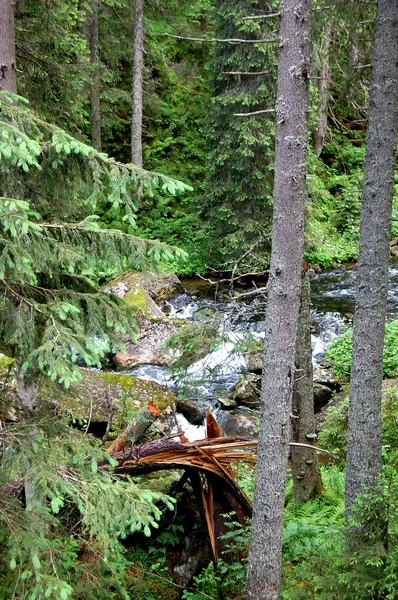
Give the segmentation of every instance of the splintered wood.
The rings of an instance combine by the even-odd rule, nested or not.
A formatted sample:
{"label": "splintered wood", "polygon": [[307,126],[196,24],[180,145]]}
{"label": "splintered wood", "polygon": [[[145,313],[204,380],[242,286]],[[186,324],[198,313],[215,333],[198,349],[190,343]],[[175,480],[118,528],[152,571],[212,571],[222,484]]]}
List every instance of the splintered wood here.
{"label": "splintered wood", "polygon": [[[247,440],[239,436],[223,437],[223,431],[209,412],[206,422],[206,439],[190,442],[175,438],[165,438],[149,442],[140,446],[127,447],[116,440],[109,451],[112,457],[118,461],[117,472],[143,473],[166,469],[180,468],[186,470],[190,477],[194,491],[203,509],[214,561],[217,562],[219,553],[218,546],[219,537],[224,532],[222,514],[234,511],[239,522],[244,522],[245,517],[251,516],[252,503],[238,483],[237,469],[232,466],[241,463],[255,467],[257,440]],[[124,433],[123,440],[127,440]]]}

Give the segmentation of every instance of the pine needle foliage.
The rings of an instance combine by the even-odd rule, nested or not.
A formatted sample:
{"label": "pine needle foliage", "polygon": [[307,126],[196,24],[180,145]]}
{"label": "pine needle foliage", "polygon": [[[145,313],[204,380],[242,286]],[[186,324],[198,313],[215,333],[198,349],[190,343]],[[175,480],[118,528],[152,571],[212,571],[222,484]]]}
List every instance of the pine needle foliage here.
{"label": "pine needle foliage", "polygon": [[[258,40],[258,43],[220,43],[215,45],[212,66],[214,72],[213,93],[207,119],[207,140],[208,170],[203,199],[203,217],[207,222],[211,238],[218,241],[211,250],[211,261],[235,260],[270,230],[272,205],[274,139],[274,111],[276,96],[276,43],[267,43],[260,40],[277,39],[278,18],[262,19],[246,19],[252,15],[268,14],[277,12],[277,3],[263,0],[218,0],[215,4],[215,37],[223,39],[237,39]],[[266,240],[247,256],[246,264],[239,266],[247,271],[254,267],[261,268],[269,255],[269,246]],[[247,113],[256,113],[245,116],[239,116]]]}
{"label": "pine needle foliage", "polygon": [[[113,460],[93,442],[92,438],[70,428],[57,418],[50,419],[47,415],[4,427],[0,433],[0,451],[3,459],[0,473],[0,599],[12,598],[35,600],[46,598],[54,600],[73,598],[97,599],[128,598],[126,581],[129,564],[122,541],[130,534],[142,530],[148,537],[162,513],[162,501],[172,509],[172,500],[160,493],[138,488],[129,478],[116,477],[112,472]],[[30,483],[30,502],[27,507],[12,490],[18,489],[18,484],[9,484],[10,480],[18,482],[23,478]]]}
{"label": "pine needle foliage", "polygon": [[0,288],[2,296],[0,307],[0,346],[6,354],[23,358],[24,369],[36,368],[67,385],[80,377],[74,364],[79,354],[89,364],[98,364],[103,352],[93,341],[94,336],[101,336],[108,342],[110,350],[120,346],[119,334],[136,331],[133,319],[119,299],[98,288],[98,274],[109,271],[120,272],[127,268],[142,271],[184,255],[178,249],[114,230],[101,229],[94,214],[99,204],[107,204],[124,212],[124,220],[133,228],[137,209],[135,192],[140,181],[149,195],[158,186],[172,194],[187,187],[183,184],[162,175],[147,172],[132,165],[120,163],[74,138],[58,127],[44,122],[29,111],[22,98],[2,92],[0,96]]}

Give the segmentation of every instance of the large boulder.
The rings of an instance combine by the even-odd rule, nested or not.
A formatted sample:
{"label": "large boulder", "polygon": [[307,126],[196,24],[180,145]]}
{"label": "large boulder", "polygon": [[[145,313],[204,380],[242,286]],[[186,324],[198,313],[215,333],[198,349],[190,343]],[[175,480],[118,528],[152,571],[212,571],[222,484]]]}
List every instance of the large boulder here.
{"label": "large boulder", "polygon": [[314,396],[314,412],[316,413],[320,411],[322,407],[324,407],[331,399],[333,395],[333,390],[329,387],[326,386],[319,383],[314,382],[313,386]]}
{"label": "large boulder", "polygon": [[340,385],[335,381],[333,374],[331,370],[320,365],[316,365],[313,369],[313,381],[320,384],[325,385],[333,389]]}
{"label": "large boulder", "polygon": [[151,272],[147,273],[128,273],[116,279],[106,286],[106,289],[122,298],[132,290],[139,288],[145,291],[155,303],[163,301],[183,292],[184,290],[180,281],[175,274],[157,274]]}
{"label": "large boulder", "polygon": [[125,351],[118,351],[114,357],[114,362],[118,370],[126,370],[142,364],[164,365],[169,366],[173,360],[173,356],[163,354],[162,347],[165,341],[171,336],[176,334],[178,330],[175,322],[167,318],[156,304],[153,298],[163,299],[182,289],[180,282],[176,277],[171,275],[160,278],[152,274],[145,275],[137,273],[130,273],[115,280],[106,286],[105,290],[117,295],[125,301],[133,312],[138,326],[140,330],[138,335],[137,343],[133,343],[129,336],[124,336]]}
{"label": "large boulder", "polygon": [[241,436],[251,438],[255,438],[258,436],[259,420],[260,416],[257,410],[234,410],[232,411],[223,411],[221,415],[218,417],[219,423],[222,427],[226,436]]}
{"label": "large boulder", "polygon": [[168,299],[176,295],[184,293],[184,289],[181,282],[175,274],[161,275],[157,276],[150,272],[149,275],[143,278],[142,282],[142,286],[149,294],[155,302],[160,302]]}
{"label": "large boulder", "polygon": [[260,406],[261,382],[261,376],[251,373],[240,378],[235,387],[235,390],[232,397],[239,405],[247,406],[249,408],[254,408],[258,409]]}
{"label": "large boulder", "polygon": [[162,349],[164,342],[171,336],[176,334],[178,330],[174,322],[166,318],[154,319],[137,318],[137,321],[140,328],[137,338],[137,342],[135,345],[128,336],[124,336],[123,340],[125,343],[125,351],[118,351],[114,357],[114,361],[117,370],[123,370],[130,369],[139,365],[148,364],[162,366],[170,366],[174,358],[172,354],[165,354]]}
{"label": "large boulder", "polygon": [[218,397],[217,400],[220,405],[222,410],[232,410],[237,408],[238,406],[237,402],[231,398],[225,397]]}
{"label": "large boulder", "polygon": [[185,398],[177,400],[177,408],[180,413],[185,417],[190,424],[199,426],[203,424],[206,414],[206,410],[201,407],[197,401],[192,399]]}
{"label": "large boulder", "polygon": [[69,416],[74,422],[91,423],[91,431],[100,432],[103,425],[107,423],[111,415],[112,423],[112,431],[114,437],[122,431],[130,420],[145,406],[151,402],[156,403],[160,410],[161,416],[156,422],[156,426],[161,428],[168,435],[172,426],[172,412],[170,406],[171,402],[177,402],[177,398],[167,387],[156,383],[117,373],[95,371],[86,369],[81,369],[82,378],[80,382],[72,384],[68,390],[43,377],[40,379],[38,392],[39,400],[49,402],[56,406],[57,411]]}

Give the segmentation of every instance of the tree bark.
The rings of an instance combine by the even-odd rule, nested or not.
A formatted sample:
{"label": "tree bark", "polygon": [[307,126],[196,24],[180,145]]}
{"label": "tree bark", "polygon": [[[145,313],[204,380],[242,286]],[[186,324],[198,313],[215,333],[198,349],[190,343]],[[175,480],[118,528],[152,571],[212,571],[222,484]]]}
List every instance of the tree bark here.
{"label": "tree bark", "polygon": [[328,108],[328,103],[329,97],[328,90],[331,73],[331,69],[329,57],[329,52],[332,39],[332,20],[329,19],[325,27],[324,34],[324,38],[321,45],[320,52],[320,56],[321,66],[319,72],[318,90],[319,94],[318,123],[314,136],[314,148],[316,156],[320,157],[324,144],[327,130]]}
{"label": "tree bark", "polygon": [[[310,282],[308,270],[303,269],[298,332],[297,336],[295,365],[296,371],[293,387],[292,416],[292,441],[297,443],[310,444],[312,439],[305,437],[315,431],[314,410],[312,354],[310,324]],[[305,501],[314,496],[321,486],[320,472],[316,452],[308,448],[291,446],[291,466],[294,490],[294,498],[298,501]]]}
{"label": "tree bark", "polygon": [[37,372],[33,371],[23,372],[22,367],[24,360],[20,357],[16,357],[16,370],[17,392],[17,400],[19,416],[20,419],[24,419],[32,417],[36,413],[38,408],[37,403]]}
{"label": "tree bark", "polygon": [[98,0],[91,0],[90,33],[90,61],[93,67],[91,90],[91,139],[93,147],[99,151],[102,149],[101,132],[100,99],[100,73],[99,69],[100,65],[99,42],[98,23],[98,13],[99,9]]}
{"label": "tree bark", "polygon": [[388,283],[388,260],[398,122],[398,3],[394,0],[379,0],[375,26],[369,120],[366,148],[360,229],[360,244],[357,277],[357,287],[353,337],[353,351],[347,443],[346,515],[348,519],[353,504],[358,494],[378,484],[382,466],[381,421],[382,359]]}
{"label": "tree bark", "polygon": [[6,91],[17,94],[16,71],[15,42],[14,15],[14,9],[12,0],[0,0],[0,91]]}
{"label": "tree bark", "polygon": [[280,7],[280,18],[276,132],[273,232],[269,293],[267,305],[260,429],[250,552],[247,583],[247,600],[278,600],[280,592],[283,513],[291,426],[292,392],[295,373],[294,363],[299,311],[304,232],[305,183],[308,128],[307,122],[311,0],[282,0]]}
{"label": "tree bark", "polygon": [[142,119],[143,113],[142,109],[143,99],[143,30],[144,8],[144,0],[136,0],[135,5],[134,30],[134,44],[133,67],[132,107],[132,122],[131,145],[131,153],[132,163],[142,168]]}
{"label": "tree bark", "polygon": [[[143,165],[142,156],[142,130],[143,108],[143,54],[144,32],[143,28],[144,16],[144,0],[135,0],[134,31],[133,77],[132,84],[132,118],[131,141],[131,162],[142,169]],[[142,189],[140,185],[137,191],[138,204],[141,204]]]}

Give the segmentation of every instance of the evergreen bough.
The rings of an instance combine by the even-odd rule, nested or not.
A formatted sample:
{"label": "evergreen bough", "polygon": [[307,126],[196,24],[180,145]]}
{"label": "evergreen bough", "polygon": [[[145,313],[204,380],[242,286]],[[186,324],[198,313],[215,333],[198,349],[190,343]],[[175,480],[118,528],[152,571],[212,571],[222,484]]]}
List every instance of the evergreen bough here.
{"label": "evergreen bough", "polygon": [[146,270],[184,255],[176,248],[102,227],[95,214],[98,207],[111,206],[123,211],[130,230],[134,229],[136,206],[135,193],[138,185],[142,185],[150,195],[158,185],[171,194],[188,187],[170,178],[117,162],[36,116],[27,107],[24,99],[6,92],[0,92],[0,350],[16,359],[18,419],[2,387],[1,394],[0,461],[0,600],[11,597],[25,600],[78,598],[93,599],[128,598],[128,569],[131,565],[122,540],[138,530],[149,536],[161,514],[160,501],[171,507],[173,501],[166,496],[137,487],[130,478],[113,475],[114,460],[101,449],[93,438],[71,429],[66,420],[54,413],[50,404],[38,406],[26,397],[35,394],[40,371],[67,387],[81,376],[75,364],[79,355],[90,365],[99,365],[106,343],[111,351],[123,345],[119,337],[127,332],[134,337],[136,326],[125,302],[101,289],[100,284],[108,276],[125,269]]}
{"label": "evergreen bough", "polygon": [[124,211],[124,220],[133,228],[136,214],[135,191],[140,182],[150,195],[158,185],[172,194],[188,186],[162,175],[147,172],[130,164],[122,164],[97,151],[58,128],[39,119],[23,105],[24,100],[2,91],[0,98],[0,166],[1,187],[0,206],[0,288],[2,300],[0,306],[0,348],[7,354],[23,359],[23,369],[36,368],[67,385],[80,377],[75,364],[78,354],[89,364],[98,365],[103,351],[103,345],[92,343],[96,335],[104,338],[112,350],[121,345],[120,336],[128,331],[133,334],[136,328],[132,317],[118,298],[99,289],[98,280],[101,274],[120,272],[128,268],[143,271],[182,255],[178,249],[118,231],[101,228],[94,213],[99,205],[109,205]]}

